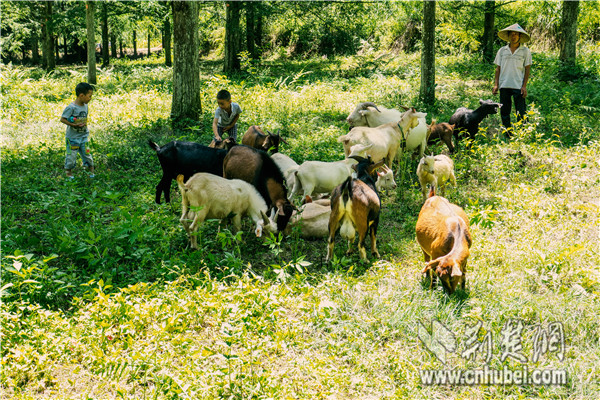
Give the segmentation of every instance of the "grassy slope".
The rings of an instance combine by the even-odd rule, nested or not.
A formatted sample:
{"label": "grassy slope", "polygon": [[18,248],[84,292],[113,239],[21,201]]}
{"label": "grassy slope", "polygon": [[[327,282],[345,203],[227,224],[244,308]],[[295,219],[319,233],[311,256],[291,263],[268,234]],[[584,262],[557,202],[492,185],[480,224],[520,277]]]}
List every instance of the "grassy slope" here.
{"label": "grassy slope", "polygon": [[[345,243],[337,242],[338,261],[329,267],[322,264],[326,241],[302,241],[295,236],[267,246],[244,231],[242,244],[210,222],[202,232],[203,249],[191,253],[178,223],[177,193],[172,206],[153,206],[153,190],[160,177],[158,163],[146,143],[148,137],[163,143],[175,137],[208,143],[214,93],[225,85],[244,109],[242,128],[255,123],[282,129],[292,145],[285,150],[296,159],[338,160],[343,154],[335,139],[346,129],[343,119],[358,101],[372,100],[385,105],[414,104],[419,80],[417,57],[392,58],[378,70],[361,58],[286,64],[269,63],[252,76],[234,80],[207,73],[203,90],[204,115],[201,130],[172,133],[163,121],[170,108],[170,71],[155,64],[125,64],[100,75],[99,90],[90,104],[95,158],[99,168],[95,182],[80,174],[74,184],[65,183],[61,169],[63,128],[56,120],[76,82],[84,78],[82,68],[62,69],[52,77],[43,76],[36,70],[6,70],[3,76],[2,161],[2,283],[10,282],[2,308],[2,391],[17,398],[144,397],[173,398],[255,397],[342,398],[598,398],[600,361],[598,220],[599,154],[597,113],[582,114],[576,101],[565,111],[551,106],[556,96],[585,97],[597,80],[575,83],[571,90],[542,77],[553,72],[549,66],[531,79],[532,122],[510,143],[482,137],[476,146],[455,156],[458,188],[449,192],[449,199],[465,208],[472,220],[473,245],[469,265],[467,292],[448,297],[439,290],[428,290],[420,278],[421,253],[414,239],[414,226],[421,204],[413,173],[407,175],[397,191],[384,196],[378,243],[384,260],[366,266],[344,257]],[[565,387],[523,386],[426,387],[420,383],[419,370],[444,367],[416,338],[417,326],[436,318],[457,334],[459,352],[465,348],[465,328],[482,320],[481,341],[488,330],[494,335],[492,368],[519,367],[515,360],[500,361],[502,327],[511,317],[524,320],[523,344],[529,368],[567,368],[570,383]],[[489,98],[490,67],[448,57],[440,61],[438,106],[428,114],[445,121],[457,106],[475,106],[477,98]],[[563,363],[551,352],[536,364],[531,361],[535,325],[563,322],[567,346]],[[449,368],[482,368],[483,361],[468,362],[456,353],[448,357]],[[494,134],[500,121],[496,115],[482,124]],[[21,263],[22,278],[15,278],[15,263]],[[407,155],[403,160],[414,171],[415,162]],[[563,137],[563,145],[553,140],[553,133]],[[44,262],[52,252],[59,257]],[[7,255],[32,254],[30,258]]]}

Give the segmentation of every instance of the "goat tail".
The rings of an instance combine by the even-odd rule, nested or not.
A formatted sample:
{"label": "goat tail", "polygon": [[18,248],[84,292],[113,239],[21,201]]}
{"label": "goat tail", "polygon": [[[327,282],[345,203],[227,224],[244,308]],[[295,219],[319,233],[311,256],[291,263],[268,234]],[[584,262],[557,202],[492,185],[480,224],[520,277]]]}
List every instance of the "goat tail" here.
{"label": "goat tail", "polygon": [[148,143],[151,148],[156,151],[158,151],[160,150],[160,146],[156,143],[151,140],[148,140]]}
{"label": "goat tail", "polygon": [[340,195],[342,202],[343,206],[344,205],[351,199],[352,187],[353,179],[350,175],[341,185]]}

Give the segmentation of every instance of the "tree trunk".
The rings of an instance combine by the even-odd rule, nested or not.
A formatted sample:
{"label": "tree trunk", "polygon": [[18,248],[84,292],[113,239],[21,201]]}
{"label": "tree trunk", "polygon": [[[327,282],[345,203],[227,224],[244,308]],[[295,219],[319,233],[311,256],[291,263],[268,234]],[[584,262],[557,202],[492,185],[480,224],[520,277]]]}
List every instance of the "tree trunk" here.
{"label": "tree trunk", "polygon": [[44,61],[44,66],[47,71],[52,71],[55,67],[54,44],[52,36],[53,31],[52,22],[52,9],[53,1],[49,1],[44,3],[43,30],[43,43],[42,50]]}
{"label": "tree trunk", "polygon": [[435,101],[435,44],[434,40],[435,26],[435,14],[436,2],[432,1],[424,0],[423,19],[423,45],[421,57],[421,75],[420,98],[425,104],[432,105]]}
{"label": "tree trunk", "polygon": [[87,0],[86,3],[86,16],[87,38],[87,51],[88,79],[88,83],[94,85],[97,83],[96,72],[95,37],[95,26],[94,22],[95,8],[95,2]]}
{"label": "tree trunk", "polygon": [[121,38],[119,38],[119,46],[120,58],[122,58],[123,59],[125,55],[124,52],[123,46],[123,42]]}
{"label": "tree trunk", "polygon": [[255,45],[259,53],[262,47],[263,25],[263,13],[262,8],[263,6],[260,1],[255,4],[255,30],[254,28],[255,36],[254,34],[255,40]]}
{"label": "tree trunk", "polygon": [[165,63],[166,66],[172,66],[171,49],[171,27],[170,16],[167,16],[164,21],[163,27],[164,33],[164,41]]}
{"label": "tree trunk", "polygon": [[199,71],[199,46],[198,27],[199,7],[197,2],[172,1],[173,27],[174,60],[173,71],[173,91],[171,117],[174,123],[186,118],[195,121],[200,120],[201,108]]}
{"label": "tree trunk", "polygon": [[68,54],[68,50],[67,39],[66,35],[64,36],[63,37],[63,53],[64,53],[63,57],[66,59]]}
{"label": "tree trunk", "polygon": [[133,57],[135,58],[137,55],[137,34],[136,30],[133,30]]}
{"label": "tree trunk", "polygon": [[563,6],[561,28],[561,45],[559,58],[562,63],[567,64],[575,64],[576,57],[577,32],[579,8],[579,1],[563,1]]}
{"label": "tree trunk", "polygon": [[39,65],[40,61],[39,52],[39,38],[37,30],[34,29],[32,35],[32,63],[35,65]]}
{"label": "tree trunk", "polygon": [[101,14],[102,22],[101,32],[102,36],[102,67],[106,67],[110,64],[109,55],[109,46],[108,23],[108,17],[107,2],[102,2]]}
{"label": "tree trunk", "polygon": [[240,10],[241,6],[240,2],[235,1],[225,2],[226,8],[226,22],[225,43],[224,72],[228,73],[236,71],[240,71],[240,61],[238,55],[240,51],[240,39],[241,35],[240,28]]}
{"label": "tree trunk", "polygon": [[494,50],[493,46],[494,40],[495,9],[495,0],[486,0],[484,7],[484,29],[482,41],[482,46],[483,60],[488,63],[491,63],[494,59]]}
{"label": "tree trunk", "polygon": [[255,3],[251,1],[247,1],[245,5],[246,7],[246,45],[249,56],[253,59],[257,59],[257,54],[255,44],[255,7]]}
{"label": "tree trunk", "polygon": [[110,34],[110,41],[111,53],[111,57],[116,59],[117,57],[117,53],[116,36],[114,32]]}
{"label": "tree trunk", "polygon": [[148,29],[148,34],[147,39],[148,37],[147,44],[147,50],[148,48],[147,56],[150,57],[151,53],[151,31],[149,27]]}

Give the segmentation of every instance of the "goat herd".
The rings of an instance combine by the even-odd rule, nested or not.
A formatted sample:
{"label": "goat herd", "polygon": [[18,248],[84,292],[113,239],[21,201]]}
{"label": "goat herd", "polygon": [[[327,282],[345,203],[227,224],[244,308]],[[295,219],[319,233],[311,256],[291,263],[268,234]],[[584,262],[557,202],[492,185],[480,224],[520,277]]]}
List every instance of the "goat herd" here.
{"label": "goat herd", "polygon": [[[286,142],[279,134],[265,133],[258,126],[251,126],[242,138],[242,146],[230,138],[206,146],[191,142],[173,141],[161,147],[150,140],[149,145],[156,151],[164,174],[156,188],[156,202],[160,203],[161,193],[170,202],[171,181],[176,180],[182,196],[182,215],[180,220],[189,237],[192,248],[197,248],[197,230],[204,220],[232,218],[236,229],[241,229],[241,218],[248,215],[253,221],[256,235],[261,236],[263,231],[288,233],[296,225],[303,237],[328,238],[326,261],[332,260],[336,232],[347,241],[350,253],[357,232],[360,260],[367,261],[365,241],[369,234],[373,256],[379,258],[376,241],[381,204],[379,190],[396,188],[392,168],[395,157],[404,150],[419,150],[421,158],[417,172],[424,200],[430,185],[429,195],[420,212],[416,226],[416,238],[423,251],[426,264],[424,272],[428,272],[433,285],[439,277],[445,290],[451,295],[459,284],[464,288],[467,259],[471,242],[468,217],[462,209],[434,193],[439,188],[444,194],[444,185],[449,182],[456,186],[452,159],[444,155],[423,157],[426,145],[437,140],[442,140],[453,154],[452,135],[457,145],[460,131],[467,131],[472,138],[477,132],[478,126],[485,116],[496,113],[501,105],[490,100],[480,100],[480,107],[475,110],[459,108],[447,123],[427,125],[424,114],[406,106],[404,112],[377,106],[373,102],[360,103],[347,119],[352,129],[337,140],[343,144],[346,159],[335,162],[307,161],[299,165],[289,157],[278,152],[280,142]],[[290,201],[301,192],[304,204],[298,209]]]}

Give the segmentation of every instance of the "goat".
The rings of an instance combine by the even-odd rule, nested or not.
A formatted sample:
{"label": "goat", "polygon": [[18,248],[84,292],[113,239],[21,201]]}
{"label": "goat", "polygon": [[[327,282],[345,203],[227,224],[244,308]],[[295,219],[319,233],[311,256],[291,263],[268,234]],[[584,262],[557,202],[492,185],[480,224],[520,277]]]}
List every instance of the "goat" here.
{"label": "goat", "polygon": [[466,279],[466,266],[472,241],[469,229],[469,220],[463,209],[451,203],[443,197],[434,195],[436,190],[432,187],[429,193],[429,197],[421,209],[416,225],[416,238],[423,252],[426,264],[422,273],[429,273],[431,288],[439,276],[445,290],[451,295],[458,285],[464,290]]}
{"label": "goat", "polygon": [[376,245],[376,238],[381,202],[375,184],[375,171],[384,164],[382,160],[375,164],[371,160],[355,156],[358,164],[352,166],[357,174],[357,178],[348,177],[343,183],[334,189],[331,199],[331,213],[328,225],[329,234],[326,261],[332,260],[336,233],[339,227],[341,236],[348,241],[348,253],[352,252],[352,244],[357,230],[359,235],[358,242],[359,255],[362,261],[367,261],[364,240],[370,233],[372,254],[376,257],[380,257]]}
{"label": "goat", "polygon": [[208,147],[212,148],[221,149],[225,149],[229,150],[230,149],[237,144],[234,138],[230,137],[229,137],[222,140],[217,140],[219,139],[214,138],[208,146]]}
{"label": "goat", "polygon": [[466,130],[472,140],[474,140],[479,128],[479,123],[487,116],[491,114],[497,114],[498,110],[503,105],[492,100],[483,100],[479,99],[480,106],[475,110],[471,110],[463,107],[456,110],[449,120],[449,124],[454,125],[454,130],[453,132],[456,144],[458,145],[459,135],[461,131]]}
{"label": "goat", "polygon": [[264,200],[251,184],[237,179],[231,180],[207,173],[196,173],[184,184],[184,175],[178,175],[177,180],[182,199],[182,214],[180,221],[188,234],[192,248],[197,250],[197,231],[200,225],[207,219],[225,219],[233,214],[233,223],[238,232],[241,228],[241,218],[247,215],[251,218],[256,226],[255,233],[257,237],[262,236],[263,230],[274,231],[266,214],[267,206]]}
{"label": "goat", "polygon": [[268,151],[272,148],[272,153],[278,153],[279,142],[288,143],[280,136],[279,131],[277,134],[273,134],[267,131],[266,135],[259,126],[252,125],[247,131],[244,135],[242,139],[242,144],[261,150]]}
{"label": "goat", "polygon": [[181,173],[186,180],[196,173],[203,172],[211,173],[219,176],[223,176],[223,162],[228,150],[211,148],[197,143],[191,142],[172,141],[161,147],[149,139],[149,146],[156,152],[164,174],[156,187],[155,202],[160,205],[161,194],[164,192],[165,201],[169,204],[170,200],[171,182]]}
{"label": "goat", "polygon": [[345,155],[349,156],[351,152],[351,148],[359,143],[369,147],[365,151],[373,160],[378,161],[383,159],[388,166],[392,167],[396,155],[401,148],[401,144],[404,142],[409,150],[414,149],[419,145],[422,157],[426,143],[426,126],[416,132],[414,137],[411,136],[412,129],[421,125],[421,119],[424,119],[427,114],[418,112],[413,108],[403,114],[399,121],[389,123],[376,127],[355,127],[349,133],[338,138],[338,142],[343,143]]}
{"label": "goat", "polygon": [[434,156],[432,155],[421,158],[421,159],[417,168],[417,175],[420,183],[423,196],[423,200],[425,200],[427,196],[427,184],[429,184],[436,189],[440,188],[442,195],[445,195],[445,185],[448,180],[456,187],[456,181],[454,173],[454,165],[452,160],[448,157],[442,154]]}
{"label": "goat", "polygon": [[294,208],[287,198],[287,191],[284,185],[284,178],[280,170],[272,159],[266,152],[243,145],[239,145],[232,148],[227,155],[223,163],[223,177],[230,179],[240,179],[254,185],[265,201],[268,207],[272,207],[277,210],[274,216],[278,231],[283,231],[287,225],[294,209]]}
{"label": "goat", "polygon": [[298,169],[299,165],[292,159],[288,156],[278,152],[271,155],[271,157],[277,165],[284,176],[288,189],[293,189],[295,182],[295,173]]}
{"label": "goat", "polygon": [[292,228],[297,226],[299,227],[301,236],[305,238],[323,238],[328,236],[328,224],[331,214],[330,199],[322,199],[320,200],[310,201],[301,207],[299,211],[294,213],[285,231],[289,234]]}
{"label": "goat", "polygon": [[454,146],[452,142],[453,131],[455,126],[454,124],[444,123],[437,123],[434,118],[428,128],[429,129],[427,143],[428,145],[433,144],[441,140],[442,142],[446,144],[451,154],[454,152]]}

